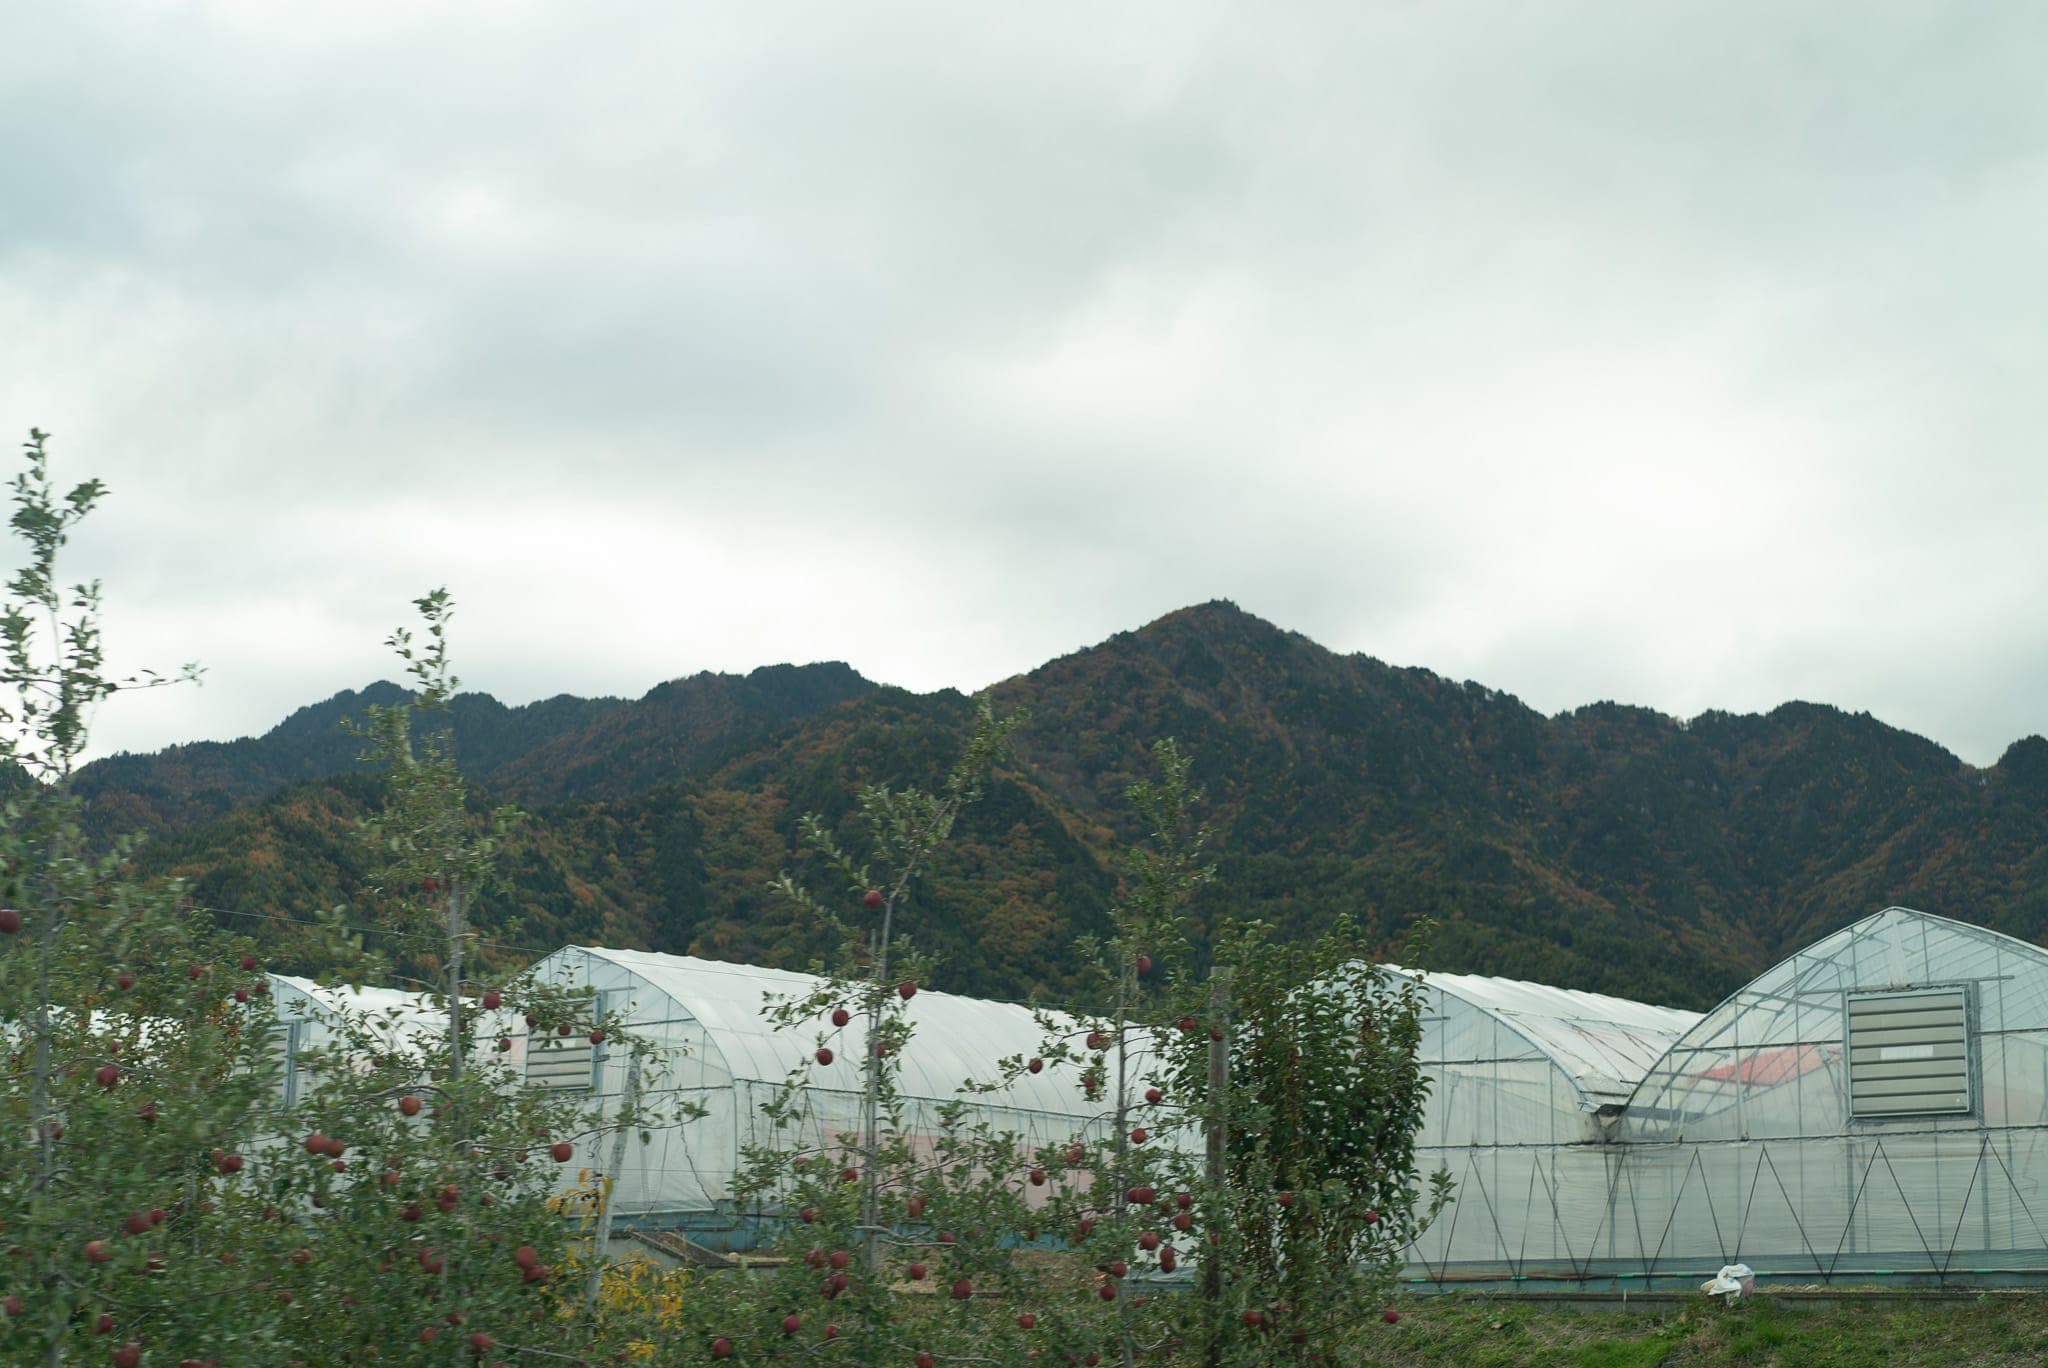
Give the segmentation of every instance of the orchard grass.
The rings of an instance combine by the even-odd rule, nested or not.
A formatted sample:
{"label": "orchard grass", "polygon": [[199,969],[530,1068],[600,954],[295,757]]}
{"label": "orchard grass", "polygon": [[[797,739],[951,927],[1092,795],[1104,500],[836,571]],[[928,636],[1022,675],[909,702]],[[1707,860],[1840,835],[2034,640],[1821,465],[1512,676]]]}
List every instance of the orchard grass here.
{"label": "orchard grass", "polygon": [[2048,1364],[2048,1292],[1928,1293],[1925,1297],[1889,1295],[1858,1304],[1855,1289],[1809,1301],[1794,1293],[1763,1293],[1745,1304],[1722,1306],[1703,1297],[1619,1309],[1571,1307],[1465,1295],[1402,1298],[1398,1326],[1370,1325],[1340,1351],[1335,1362],[1397,1365],[1454,1364],[1466,1368],[1704,1368],[1716,1365],[1769,1365],[1787,1368],[1949,1368],[1953,1365]]}

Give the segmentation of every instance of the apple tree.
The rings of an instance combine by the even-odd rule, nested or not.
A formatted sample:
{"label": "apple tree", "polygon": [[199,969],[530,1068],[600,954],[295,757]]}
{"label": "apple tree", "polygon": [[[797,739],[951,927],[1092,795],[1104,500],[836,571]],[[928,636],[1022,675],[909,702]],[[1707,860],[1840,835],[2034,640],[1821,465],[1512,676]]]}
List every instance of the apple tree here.
{"label": "apple tree", "polygon": [[505,1061],[518,1035],[535,1054],[576,1042],[628,1058],[634,1074],[657,1067],[644,1041],[595,1016],[590,993],[543,985],[480,957],[472,913],[495,886],[496,861],[515,812],[480,812],[454,758],[448,703],[459,683],[448,662],[449,595],[439,589],[415,602],[424,620],[423,640],[402,629],[390,638],[415,686],[404,704],[374,709],[360,730],[386,777],[386,803],[364,826],[381,860],[371,898],[392,935],[429,947],[415,955],[436,977],[418,985],[417,1010],[334,1010],[334,1044],[305,1061],[320,1082],[284,1116],[284,1143],[264,1158],[264,1219],[298,1241],[271,1271],[272,1286],[289,1296],[280,1313],[307,1362],[447,1362],[593,1354],[600,1346],[644,1340],[647,1328],[589,1291],[586,1275],[604,1256],[570,1217],[565,1195],[604,1189],[599,1143],[648,1123],[635,1105],[601,1116],[577,1093],[531,1088]]}
{"label": "apple tree", "polygon": [[279,1343],[268,1307],[251,1301],[246,1271],[218,1257],[238,1236],[217,1195],[259,1147],[274,1074],[267,1047],[265,985],[248,944],[229,940],[187,907],[176,884],[138,882],[128,874],[129,842],[89,843],[72,783],[95,707],[122,691],[198,676],[113,678],[106,672],[98,583],[61,584],[57,556],[107,490],[91,479],[60,495],[50,475],[46,433],[29,436],[24,469],[14,478],[12,528],[27,550],[0,616],[0,765],[7,793],[0,815],[0,1140],[0,1360],[54,1364],[81,1357],[113,1362],[247,1361]]}

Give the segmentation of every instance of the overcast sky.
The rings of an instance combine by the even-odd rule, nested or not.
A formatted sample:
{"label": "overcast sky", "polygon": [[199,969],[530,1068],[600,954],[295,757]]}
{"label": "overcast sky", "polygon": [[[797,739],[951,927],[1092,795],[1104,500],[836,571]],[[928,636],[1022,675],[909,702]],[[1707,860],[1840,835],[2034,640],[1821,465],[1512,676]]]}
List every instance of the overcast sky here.
{"label": "overcast sky", "polygon": [[263,731],[293,707],[392,673],[381,640],[435,584],[456,593],[458,662],[468,683],[515,702],[562,692],[630,694],[693,671],[832,658],[908,688],[979,687],[1191,603],[1221,596],[1325,644],[1504,688],[1549,712],[1609,697],[1683,716],[1808,698],[1875,713],[1982,764],[2048,723],[2048,460],[2048,9],[2037,5],[1696,3],[934,4],[88,3],[8,5],[0,47],[0,429],[52,429],[60,478],[104,477],[115,494],[77,542],[73,571],[104,577],[117,664],[205,663],[206,686],[112,703],[98,721],[106,749]]}

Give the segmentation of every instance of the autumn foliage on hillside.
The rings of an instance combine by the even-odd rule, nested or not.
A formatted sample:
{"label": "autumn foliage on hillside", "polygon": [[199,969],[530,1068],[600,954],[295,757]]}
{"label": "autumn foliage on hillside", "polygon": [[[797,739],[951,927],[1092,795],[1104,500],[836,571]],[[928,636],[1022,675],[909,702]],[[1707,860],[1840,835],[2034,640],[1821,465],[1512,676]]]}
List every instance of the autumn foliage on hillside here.
{"label": "autumn foliage on hillside", "polygon": [[[1197,931],[1228,914],[1258,916],[1299,937],[1349,913],[1385,948],[1422,917],[1434,918],[1436,967],[1508,975],[1701,1007],[1788,951],[1881,905],[1903,903],[2036,939],[2048,921],[2048,742],[2028,737],[1990,769],[1973,769],[1925,739],[1819,704],[1790,703],[1764,716],[1710,712],[1687,722],[1607,702],[1549,718],[1496,690],[1327,650],[1221,602],[1184,610],[997,686],[995,703],[1033,714],[951,850],[922,877],[953,916],[940,935],[944,989],[1003,996],[1071,990],[1075,937],[1101,931],[1113,884],[1108,852],[1134,834],[1118,796],[1143,772],[1152,739],[1176,735],[1196,758],[1219,838],[1219,880],[1196,906]],[[472,694],[456,700],[461,727],[477,719],[480,788],[547,816],[509,850],[512,895],[488,935],[542,951],[578,939],[802,968],[824,947],[768,895],[767,879],[791,857],[798,813],[846,821],[859,785],[883,774],[932,783],[973,723],[966,698],[871,687],[843,666],[804,666],[677,681],[635,702],[555,700],[511,710]],[[338,758],[318,778],[305,772],[334,751],[302,725],[336,710],[325,705],[234,752],[279,785],[261,794],[221,786],[193,747],[86,768],[79,785],[96,806],[157,832],[148,867],[187,876],[200,901],[283,943],[294,909],[348,905],[357,880],[344,828],[376,797],[375,782]]]}

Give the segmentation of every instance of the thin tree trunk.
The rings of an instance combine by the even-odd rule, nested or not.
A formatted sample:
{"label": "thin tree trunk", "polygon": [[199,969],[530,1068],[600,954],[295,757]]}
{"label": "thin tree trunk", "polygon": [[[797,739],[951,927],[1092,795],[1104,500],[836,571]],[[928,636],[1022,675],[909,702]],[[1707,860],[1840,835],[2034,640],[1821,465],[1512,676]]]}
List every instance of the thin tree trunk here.
{"label": "thin tree trunk", "polygon": [[893,890],[884,903],[882,926],[874,950],[876,985],[868,1011],[869,1027],[866,1055],[866,1092],[863,1122],[863,1263],[871,1279],[879,1274],[879,1252],[878,1239],[880,1179],[877,1169],[879,1146],[879,1095],[882,1060],[878,1050],[888,976],[888,960],[893,913],[898,890]]}
{"label": "thin tree trunk", "polygon": [[[1208,1053],[1208,1116],[1206,1124],[1207,1176],[1214,1211],[1222,1211],[1227,1187],[1227,1138],[1228,1126],[1230,971],[1225,967],[1211,970],[1209,1014],[1212,1033]],[[1223,1315],[1220,1246],[1212,1245],[1209,1257],[1204,1259],[1202,1293],[1208,1305],[1207,1366],[1220,1368],[1222,1360]]]}

